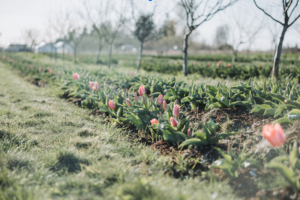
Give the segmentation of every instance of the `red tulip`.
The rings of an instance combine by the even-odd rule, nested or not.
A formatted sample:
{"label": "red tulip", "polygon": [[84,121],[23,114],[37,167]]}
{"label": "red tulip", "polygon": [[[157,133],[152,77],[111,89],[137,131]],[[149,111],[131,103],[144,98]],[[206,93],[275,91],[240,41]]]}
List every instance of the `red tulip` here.
{"label": "red tulip", "polygon": [[222,62],[220,61],[218,61],[218,68],[220,66]]}
{"label": "red tulip", "polygon": [[49,71],[49,67],[45,68],[48,70],[46,71]]}
{"label": "red tulip", "polygon": [[208,63],[208,67],[212,66],[210,65],[212,64]]}
{"label": "red tulip", "polygon": [[39,66],[39,72],[43,71],[42,70],[41,66],[40,68]]}
{"label": "red tulip", "polygon": [[166,110],[167,110],[167,105],[165,99],[163,102],[163,109]]}
{"label": "red tulip", "polygon": [[194,62],[192,64],[194,67],[196,63]]}
{"label": "red tulip", "polygon": [[110,100],[108,104],[108,105],[110,109],[114,109],[115,107],[115,106],[114,102]]}
{"label": "red tulip", "polygon": [[171,117],[170,120],[171,124],[173,127],[177,127],[178,123],[178,121],[176,121],[174,117]]}
{"label": "red tulip", "polygon": [[259,68],[261,69],[262,67],[260,64]]}
{"label": "red tulip", "polygon": [[79,79],[79,75],[77,73],[73,73],[73,78],[74,80],[78,80]]}
{"label": "red tulip", "polygon": [[134,75],[134,74],[131,70],[130,72],[130,76],[133,77]]}
{"label": "red tulip", "polygon": [[173,115],[174,117],[178,117],[179,116],[180,108],[178,105],[174,105],[173,111]]}
{"label": "red tulip", "polygon": [[137,94],[135,91],[134,96],[134,101],[137,102],[138,101]]}
{"label": "red tulip", "polygon": [[229,69],[231,66],[230,62],[228,65]]}
{"label": "red tulip", "polygon": [[155,119],[150,120],[151,125],[158,123],[160,123],[156,120],[158,119],[153,118]]}
{"label": "red tulip", "polygon": [[142,64],[146,61],[142,60],[142,62],[141,60]]}
{"label": "red tulip", "polygon": [[142,84],[139,88],[139,92],[138,90],[140,96],[143,96],[145,93],[145,89],[143,85]]}
{"label": "red tulip", "polygon": [[130,100],[128,97],[126,100],[126,104],[129,106],[131,106],[131,105],[130,102],[129,104]]}
{"label": "red tulip", "polygon": [[285,138],[286,138],[285,134],[280,124],[278,123],[277,122],[274,126],[270,125],[265,125],[263,128],[262,133],[265,139],[267,139],[270,144],[274,147],[276,147],[280,146],[285,142]]}
{"label": "red tulip", "polygon": [[2,58],[5,59],[6,57],[4,54]]}
{"label": "red tulip", "polygon": [[52,70],[49,70],[49,73],[52,74]]}
{"label": "red tulip", "polygon": [[190,137],[191,135],[191,129],[190,127],[187,131],[187,137]]}
{"label": "red tulip", "polygon": [[59,70],[57,73],[58,76],[61,76],[61,72]]}
{"label": "red tulip", "polygon": [[89,84],[89,88],[91,88],[92,90],[94,83],[90,81]]}
{"label": "red tulip", "polygon": [[284,65],[284,68],[286,68],[286,65]]}
{"label": "red tulip", "polygon": [[93,85],[92,89],[94,90],[98,90],[99,89],[99,85],[98,82],[94,82]]}
{"label": "red tulip", "polygon": [[158,97],[158,104],[162,105],[163,103],[163,95],[160,94]]}

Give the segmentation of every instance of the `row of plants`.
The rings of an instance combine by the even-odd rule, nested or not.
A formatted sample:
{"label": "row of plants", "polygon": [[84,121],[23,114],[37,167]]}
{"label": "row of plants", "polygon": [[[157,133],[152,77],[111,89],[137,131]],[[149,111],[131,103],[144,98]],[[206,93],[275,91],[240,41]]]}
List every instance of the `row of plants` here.
{"label": "row of plants", "polygon": [[[80,99],[82,108],[97,109],[109,115],[111,123],[117,123],[123,126],[133,127],[148,133],[153,137],[164,140],[182,148],[184,147],[205,146],[209,145],[213,147],[222,140],[237,134],[233,132],[216,133],[218,125],[211,119],[204,123],[199,122],[203,130],[192,129],[186,113],[190,110],[196,109],[200,106],[205,106],[205,110],[217,108],[245,107],[254,114],[275,117],[284,117],[275,121],[274,125],[266,125],[263,130],[263,135],[273,147],[283,146],[285,139],[285,135],[280,124],[286,124],[288,119],[290,123],[300,117],[300,101],[299,86],[296,80],[292,81],[283,88],[283,83],[265,79],[263,85],[259,85],[251,80],[234,87],[229,87],[220,83],[214,86],[203,84],[199,85],[177,82],[175,78],[163,79],[159,77],[137,76],[132,72],[127,75],[117,73],[113,71],[100,71],[90,72],[78,69],[74,72],[62,66],[47,65],[22,58],[11,54],[8,59],[4,54],[1,61],[9,63],[15,68],[21,71],[22,75],[28,75],[40,79],[45,79],[58,82],[69,98]],[[296,142],[289,156],[275,157],[267,166],[279,171],[295,190],[300,190],[299,177],[295,176],[300,168],[298,157],[298,148]],[[253,159],[250,154],[243,153],[236,155],[231,149],[228,154],[219,150],[224,159],[218,160],[213,164],[213,168],[221,168],[229,177],[236,178],[238,169],[246,165],[252,165],[258,167],[261,163]]]}
{"label": "row of plants", "polygon": [[[224,78],[222,79],[231,78],[237,80],[246,80],[252,77],[256,77],[269,78],[271,73],[272,67],[271,65],[261,66],[263,65],[252,65],[224,63],[224,62],[219,61],[217,62],[189,62],[188,69],[190,74],[199,74],[205,77],[217,78]],[[182,72],[182,61],[178,60],[171,60],[156,59],[152,60],[147,60],[143,61],[141,65],[144,70],[157,72],[169,74],[178,74]],[[299,68],[300,63],[297,65],[284,65],[279,68],[279,76],[282,78],[288,77],[291,78],[297,78],[300,83]]]}

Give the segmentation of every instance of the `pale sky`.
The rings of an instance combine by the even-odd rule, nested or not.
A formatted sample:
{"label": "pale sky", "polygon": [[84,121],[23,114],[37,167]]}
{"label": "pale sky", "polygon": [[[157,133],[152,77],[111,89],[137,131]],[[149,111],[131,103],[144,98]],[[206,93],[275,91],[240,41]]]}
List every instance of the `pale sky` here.
{"label": "pale sky", "polygon": [[[41,34],[45,33],[49,17],[60,10],[75,10],[82,5],[83,0],[0,0],[0,45],[5,47],[12,43],[23,43],[22,31],[27,28],[33,28],[38,30]],[[238,37],[238,32],[236,28],[232,27],[230,25],[234,24],[231,17],[235,17],[241,19],[244,24],[250,24],[246,27],[255,27],[251,19],[253,16],[265,21],[268,19],[256,8],[251,0],[240,0],[242,1],[217,15],[211,20],[205,23],[197,29],[197,33],[194,33],[199,41],[204,41],[208,44],[213,44],[216,28],[222,24],[227,24],[231,27],[230,31],[231,35],[229,41],[229,43]],[[257,36],[251,48],[253,50],[266,50],[271,48],[270,34],[267,29],[263,25],[262,29]],[[296,43],[300,47],[300,33],[297,32],[291,27],[286,34],[284,46],[295,46]],[[176,0],[152,0],[152,2],[148,0],[139,0],[144,2],[144,6],[147,7],[151,6],[155,2],[162,5],[166,5],[166,8],[169,9],[175,5]],[[177,13],[172,13],[170,17],[176,17]],[[242,45],[240,49],[244,49],[247,45]],[[256,0],[261,3],[261,2],[265,3],[265,0]],[[300,20],[299,19],[297,24],[300,24]],[[300,4],[298,10],[300,12]],[[127,12],[131,12],[129,8]],[[280,26],[278,30],[282,30]]]}

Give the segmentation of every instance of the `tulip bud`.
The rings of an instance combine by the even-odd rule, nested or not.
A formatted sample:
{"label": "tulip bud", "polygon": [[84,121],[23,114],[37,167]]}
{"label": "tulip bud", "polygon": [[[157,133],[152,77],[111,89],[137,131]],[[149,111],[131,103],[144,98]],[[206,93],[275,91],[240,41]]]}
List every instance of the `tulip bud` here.
{"label": "tulip bud", "polygon": [[58,76],[61,76],[61,72],[59,70],[57,73]]}
{"label": "tulip bud", "polygon": [[126,100],[126,104],[129,106],[131,106],[131,105],[130,102],[129,104],[130,100],[128,97]]}
{"label": "tulip bud", "polygon": [[190,127],[187,131],[187,137],[190,137],[191,135],[191,129]]}
{"label": "tulip bud", "polygon": [[52,74],[52,70],[49,70],[49,73]]}
{"label": "tulip bud", "polygon": [[89,88],[91,88],[92,90],[94,83],[90,81],[89,84]]}
{"label": "tulip bud", "polygon": [[166,110],[167,110],[167,105],[165,99],[163,102],[163,109]]}
{"label": "tulip bud", "polygon": [[133,77],[134,75],[134,74],[131,70],[130,72],[130,76]]}
{"label": "tulip bud", "polygon": [[138,91],[140,96],[143,96],[145,93],[145,87],[142,85],[140,86]]}
{"label": "tulip bud", "polygon": [[173,127],[177,127],[178,123],[178,121],[176,121],[174,117],[171,117],[170,120],[171,124]]}
{"label": "tulip bud", "polygon": [[230,62],[228,65],[229,69],[231,66]]}
{"label": "tulip bud", "polygon": [[138,93],[134,93],[134,101],[137,102],[138,101],[137,94]]}
{"label": "tulip bud", "polygon": [[108,104],[108,105],[111,110],[115,108],[115,106],[114,102],[110,100]]}
{"label": "tulip bud", "polygon": [[41,66],[40,68],[39,66],[39,72],[43,71],[42,70]]}
{"label": "tulip bud", "polygon": [[99,85],[98,82],[94,82],[93,85],[92,89],[94,90],[98,90],[99,89]]}
{"label": "tulip bud", "polygon": [[178,105],[174,105],[173,111],[173,115],[174,117],[178,117],[179,116],[180,108]]}
{"label": "tulip bud", "polygon": [[126,93],[124,91],[123,93],[123,97],[125,100],[126,96]]}
{"label": "tulip bud", "polygon": [[47,67],[46,70],[49,71],[49,67]]}
{"label": "tulip bud", "polygon": [[285,142],[285,138],[286,138],[285,134],[280,124],[278,123],[277,122],[274,126],[270,125],[265,125],[263,128],[262,133],[265,139],[267,139],[270,144],[274,147],[276,147],[280,146]]}
{"label": "tulip bud", "polygon": [[155,119],[150,120],[151,125],[158,123],[157,119],[153,118]]}
{"label": "tulip bud", "polygon": [[158,104],[162,105],[163,103],[163,95],[160,94],[158,97]]}
{"label": "tulip bud", "polygon": [[74,80],[78,80],[79,79],[79,75],[77,73],[73,73],[73,78]]}

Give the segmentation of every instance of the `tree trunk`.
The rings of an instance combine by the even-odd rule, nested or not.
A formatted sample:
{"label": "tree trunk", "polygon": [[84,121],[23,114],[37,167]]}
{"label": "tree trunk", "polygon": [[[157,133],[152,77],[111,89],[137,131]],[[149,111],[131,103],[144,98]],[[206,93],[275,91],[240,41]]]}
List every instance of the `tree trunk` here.
{"label": "tree trunk", "polygon": [[98,64],[100,58],[100,54],[102,50],[102,42],[100,42],[99,45],[98,51],[96,59],[95,64]]}
{"label": "tree trunk", "polygon": [[280,36],[278,45],[277,45],[275,54],[274,59],[273,67],[272,72],[272,76],[277,78],[278,76],[279,65],[281,53],[282,53],[282,46],[285,34],[287,30],[288,26],[284,24],[283,29]]}
{"label": "tree trunk", "polygon": [[63,41],[63,51],[62,58],[64,61],[65,55],[65,38]]}
{"label": "tree trunk", "polygon": [[186,77],[188,74],[188,38],[191,33],[191,31],[184,36],[183,52],[183,72]]}
{"label": "tree trunk", "polygon": [[77,46],[74,46],[73,51],[73,62],[76,63],[77,63],[76,59],[77,55]]}
{"label": "tree trunk", "polygon": [[109,54],[108,66],[110,69],[111,63],[112,49],[113,44],[110,45]]}
{"label": "tree trunk", "polygon": [[143,49],[143,43],[141,40],[140,45],[139,59],[138,61],[137,72],[138,72],[141,66],[142,57]]}
{"label": "tree trunk", "polygon": [[237,50],[233,50],[233,52],[232,63],[236,62],[237,58],[238,51]]}

